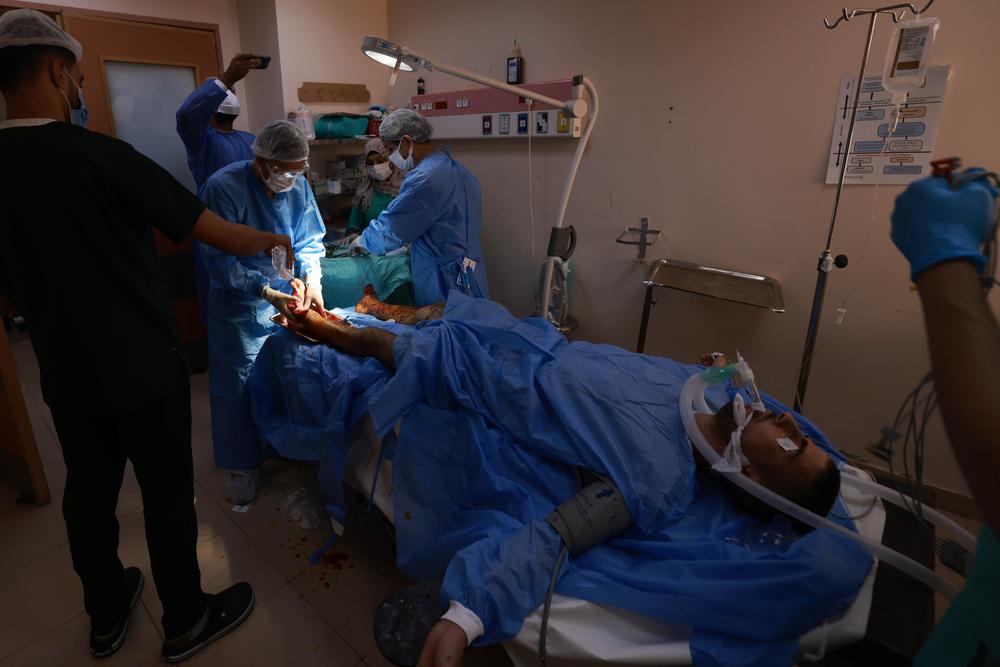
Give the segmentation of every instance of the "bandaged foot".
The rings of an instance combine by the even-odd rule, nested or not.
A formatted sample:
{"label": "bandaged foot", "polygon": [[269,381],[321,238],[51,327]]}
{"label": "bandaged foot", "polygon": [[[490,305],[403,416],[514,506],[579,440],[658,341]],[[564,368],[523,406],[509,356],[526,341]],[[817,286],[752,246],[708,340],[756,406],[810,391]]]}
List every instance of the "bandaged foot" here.
{"label": "bandaged foot", "polygon": [[401,324],[414,324],[423,321],[442,318],[445,303],[438,303],[420,307],[394,305],[386,304],[379,299],[372,285],[368,284],[364,289],[364,295],[355,308],[356,313],[371,315],[382,321],[394,321]]}

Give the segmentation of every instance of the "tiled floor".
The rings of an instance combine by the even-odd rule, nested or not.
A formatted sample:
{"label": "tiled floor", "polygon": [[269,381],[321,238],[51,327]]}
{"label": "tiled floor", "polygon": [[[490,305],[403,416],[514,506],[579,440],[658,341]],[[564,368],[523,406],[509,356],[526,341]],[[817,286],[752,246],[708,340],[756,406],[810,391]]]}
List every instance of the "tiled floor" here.
{"label": "tiled floor", "polygon": [[[258,605],[245,625],[185,664],[240,667],[309,666],[382,667],[388,664],[376,650],[370,624],[376,605],[390,593],[408,582],[395,568],[392,541],[380,516],[365,513],[361,504],[355,507],[345,535],[337,544],[338,562],[312,566],[306,558],[330,537],[327,527],[307,531],[291,520],[283,500],[302,487],[313,504],[321,501],[312,466],[283,461],[268,463],[262,497],[244,514],[233,512],[223,497],[224,476],[213,469],[206,375],[192,377],[193,447],[199,527],[199,555],[204,589],[214,592],[242,579],[252,583]],[[87,648],[89,620],[83,613],[82,592],[71,566],[60,505],[66,475],[48,410],[40,398],[37,367],[26,335],[13,333],[11,341],[30,416],[54,500],[46,506],[17,505],[14,492],[0,482],[0,667],[51,665],[94,667]],[[129,468],[120,496],[121,556],[124,563],[141,567],[148,581],[137,609],[123,650],[102,664],[135,667],[164,664],[159,656],[161,640],[159,618],[162,611],[150,575],[138,485]],[[468,652],[465,665],[509,667],[511,663],[499,646]]]}

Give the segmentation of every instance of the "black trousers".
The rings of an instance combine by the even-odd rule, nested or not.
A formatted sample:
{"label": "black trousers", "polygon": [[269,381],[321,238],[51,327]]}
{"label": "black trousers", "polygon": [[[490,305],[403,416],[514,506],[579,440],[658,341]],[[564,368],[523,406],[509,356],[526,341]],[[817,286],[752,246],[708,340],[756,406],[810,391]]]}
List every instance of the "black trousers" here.
{"label": "black trousers", "polygon": [[165,636],[171,639],[189,630],[202,617],[207,603],[201,588],[196,551],[198,526],[194,504],[194,485],[191,440],[190,387],[185,373],[183,384],[169,394],[141,408],[125,414],[99,418],[84,418],[52,412],[67,471],[63,507],[73,564],[83,586],[86,610],[98,631],[107,631],[121,615],[127,602],[122,582],[123,566],[118,556],[119,530],[116,509],[126,461],[130,459],[141,490],[147,543],[153,577],[164,611],[162,620]]}

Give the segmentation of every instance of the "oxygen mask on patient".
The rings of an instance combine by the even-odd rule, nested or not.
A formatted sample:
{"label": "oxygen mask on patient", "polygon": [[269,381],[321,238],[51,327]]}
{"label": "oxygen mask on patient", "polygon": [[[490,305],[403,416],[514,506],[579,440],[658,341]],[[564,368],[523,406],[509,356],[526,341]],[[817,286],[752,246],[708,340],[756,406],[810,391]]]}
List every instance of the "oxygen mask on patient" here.
{"label": "oxygen mask on patient", "polygon": [[[729,442],[720,459],[711,465],[712,469],[721,472],[738,472],[750,462],[742,450],[742,438],[744,430],[752,421],[755,414],[767,412],[755,381],[754,373],[742,355],[737,351],[737,362],[728,368],[735,385],[744,387],[750,397],[752,410],[747,410],[745,400],[741,394],[737,394],[732,401],[734,422],[736,426],[730,436]],[[779,437],[776,444],[785,452],[795,452],[801,447],[791,439],[786,437]]]}

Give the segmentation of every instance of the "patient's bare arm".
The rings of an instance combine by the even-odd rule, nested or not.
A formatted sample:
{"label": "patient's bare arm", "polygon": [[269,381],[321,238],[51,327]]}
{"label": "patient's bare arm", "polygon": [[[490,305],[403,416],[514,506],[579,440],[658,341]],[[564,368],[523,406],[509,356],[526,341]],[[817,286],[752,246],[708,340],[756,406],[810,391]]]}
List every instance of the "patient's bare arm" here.
{"label": "patient's bare arm", "polygon": [[340,351],[358,356],[373,357],[379,360],[388,368],[392,370],[396,368],[392,349],[396,338],[395,334],[376,328],[357,328],[342,320],[330,320],[314,310],[310,310],[302,319],[288,322],[289,328],[303,333]]}
{"label": "patient's bare arm", "polygon": [[437,319],[442,317],[444,309],[444,302],[421,307],[394,305],[386,304],[379,299],[372,285],[368,284],[364,289],[364,295],[355,308],[355,312],[363,314],[369,314],[383,321],[391,320],[401,324],[415,324],[422,321]]}

